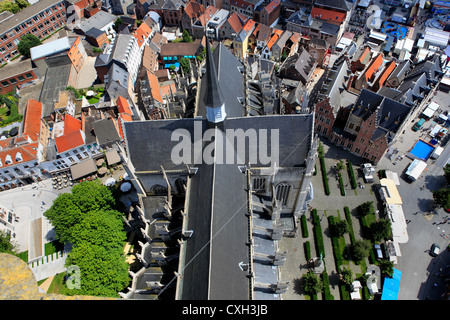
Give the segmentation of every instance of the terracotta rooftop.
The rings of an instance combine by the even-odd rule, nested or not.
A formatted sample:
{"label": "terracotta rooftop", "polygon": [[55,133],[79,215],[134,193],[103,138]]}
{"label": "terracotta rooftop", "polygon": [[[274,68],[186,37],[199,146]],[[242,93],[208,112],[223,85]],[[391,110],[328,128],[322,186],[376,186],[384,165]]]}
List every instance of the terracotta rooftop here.
{"label": "terracotta rooftop", "polygon": [[15,146],[5,149],[0,151],[0,167],[3,168],[25,162],[31,161],[37,159],[37,154],[38,142],[34,142],[25,145]]}
{"label": "terracotta rooftop", "polygon": [[142,22],[138,29],[135,31],[134,36],[137,40],[138,42],[138,46],[140,47],[144,44],[145,40],[149,37],[152,31],[152,29],[144,22]]}
{"label": "terracotta rooftop", "polygon": [[40,131],[40,123],[42,111],[42,103],[33,99],[29,99],[27,102],[26,108],[23,121],[23,132],[22,134],[27,136],[33,141],[37,141],[39,137]]}
{"label": "terracotta rooftop", "polygon": [[192,19],[197,18],[206,11],[203,5],[198,3],[195,1],[191,0],[186,6],[184,10],[187,15]]}
{"label": "terracotta rooftop", "polygon": [[127,114],[131,116],[132,115],[132,111],[131,110],[128,102],[124,97],[120,96],[119,97],[116,102],[117,104],[118,109],[119,113],[123,113]]}
{"label": "terracotta rooftop", "polygon": [[324,9],[315,7],[314,6],[311,12],[311,16],[314,18],[323,20],[328,21],[340,22],[341,23],[345,20],[346,16],[346,13],[343,13]]}
{"label": "terracotta rooftop", "polygon": [[273,11],[280,5],[281,1],[282,0],[273,0],[265,7],[266,10],[269,14]]}
{"label": "terracotta rooftop", "polygon": [[379,54],[378,54],[376,58],[374,58],[366,69],[365,74],[366,81],[369,81],[370,79],[373,75],[383,63],[383,58],[381,53]]}
{"label": "terracotta rooftop", "polygon": [[232,12],[229,17],[227,21],[231,27],[235,32],[235,33],[239,33],[242,28],[242,24],[240,19],[239,18],[237,13],[236,12]]}
{"label": "terracotta rooftop", "polygon": [[58,137],[55,137],[55,141],[58,153],[61,153],[72,149],[82,145],[85,143],[81,130],[77,130],[79,131],[74,131],[70,132]]}

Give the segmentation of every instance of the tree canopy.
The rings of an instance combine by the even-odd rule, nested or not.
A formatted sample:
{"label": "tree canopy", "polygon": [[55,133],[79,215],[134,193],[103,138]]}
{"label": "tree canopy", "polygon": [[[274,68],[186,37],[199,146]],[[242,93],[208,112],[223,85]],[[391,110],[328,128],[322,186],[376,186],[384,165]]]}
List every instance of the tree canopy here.
{"label": "tree canopy", "polygon": [[309,271],[309,272],[303,275],[302,278],[303,282],[302,283],[305,293],[312,295],[317,294],[317,293],[322,291],[323,285],[322,281],[321,281],[317,275],[316,275],[311,271]]}
{"label": "tree canopy", "polygon": [[24,57],[29,58],[30,58],[30,49],[41,44],[41,40],[36,36],[32,34],[27,34],[23,36],[22,36],[17,48],[18,48],[18,50]]}
{"label": "tree canopy", "polygon": [[129,282],[128,268],[123,251],[123,246],[126,239],[122,217],[122,213],[116,209],[116,203],[112,191],[98,181],[87,181],[74,186],[71,193],[66,193],[59,195],[52,205],[44,214],[50,221],[55,228],[55,231],[61,242],[68,242],[73,244],[73,249],[68,255],[66,262],[66,267],[74,265],[80,269],[80,289],[66,289],[65,293],[69,295],[84,295],[118,297],[117,293],[125,288]]}
{"label": "tree canopy", "polygon": [[391,227],[391,223],[389,219],[381,219],[375,222],[374,222],[370,225],[370,229],[372,234],[372,237],[374,241],[381,241],[385,239],[389,239],[391,237],[392,231]]}

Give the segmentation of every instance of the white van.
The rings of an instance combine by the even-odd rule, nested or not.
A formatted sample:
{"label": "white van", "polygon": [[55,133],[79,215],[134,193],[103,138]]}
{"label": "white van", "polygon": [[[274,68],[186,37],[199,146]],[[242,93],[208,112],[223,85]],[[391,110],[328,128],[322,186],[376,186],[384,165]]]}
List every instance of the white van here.
{"label": "white van", "polygon": [[444,149],[443,147],[438,146],[438,148],[437,146],[433,152],[430,157],[433,159],[435,159],[439,158],[439,157],[442,153]]}

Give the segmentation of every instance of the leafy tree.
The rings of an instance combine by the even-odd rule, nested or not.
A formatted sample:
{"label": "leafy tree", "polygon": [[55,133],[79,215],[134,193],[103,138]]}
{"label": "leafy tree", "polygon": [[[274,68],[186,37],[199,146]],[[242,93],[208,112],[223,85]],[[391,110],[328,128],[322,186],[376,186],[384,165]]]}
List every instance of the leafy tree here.
{"label": "leafy tree", "polygon": [[72,189],[72,193],[75,202],[81,211],[85,212],[89,211],[106,210],[113,208],[115,204],[115,200],[108,188],[104,185],[98,180],[88,181],[75,185]]}
{"label": "leafy tree", "polygon": [[441,189],[433,191],[433,197],[435,204],[439,207],[446,209],[450,208],[450,188],[441,188]]}
{"label": "leafy tree", "polygon": [[76,243],[86,242],[109,249],[121,249],[123,244],[126,239],[126,233],[123,229],[123,223],[120,217],[120,213],[113,210],[106,211],[91,211],[85,215],[82,221],[73,227],[72,237]]}
{"label": "leafy tree", "polygon": [[341,272],[341,279],[345,284],[350,285],[353,281],[353,274],[352,270],[345,268],[343,268]]}
{"label": "leafy tree", "polygon": [[19,5],[17,3],[10,0],[4,0],[0,2],[0,12],[7,11],[8,11],[15,14],[16,13],[21,9]]}
{"label": "leafy tree", "polygon": [[16,252],[16,245],[15,243],[11,242],[11,237],[4,231],[0,230],[0,253],[6,253],[15,254]]}
{"label": "leafy tree", "polygon": [[188,58],[185,58],[183,57],[179,59],[180,66],[183,68],[183,72],[186,74],[190,72],[190,63]]}
{"label": "leafy tree", "polygon": [[27,34],[23,36],[22,36],[20,41],[18,45],[18,50],[24,57],[29,58],[30,58],[30,49],[41,44],[41,40],[36,36],[32,34]]}
{"label": "leafy tree", "polygon": [[182,36],[183,42],[192,43],[193,41],[193,40],[188,31],[186,30],[184,30]]}
{"label": "leafy tree", "polygon": [[379,266],[382,273],[389,277],[392,277],[394,270],[394,264],[392,261],[386,260],[383,260],[379,261]]}
{"label": "leafy tree", "polygon": [[364,259],[369,256],[370,245],[370,241],[364,239],[362,240],[356,240],[354,244],[353,245],[353,258],[357,261]]}
{"label": "leafy tree", "polygon": [[73,244],[73,249],[68,255],[66,262],[66,267],[74,265],[80,269],[80,289],[66,289],[65,293],[71,295],[75,294],[99,296],[117,297],[117,293],[125,288],[129,283],[128,268],[123,251],[123,245],[126,238],[121,212],[115,210],[116,204],[112,191],[98,181],[88,181],[76,185],[72,189],[72,193],[60,194],[51,207],[44,215],[50,220],[62,242],[69,242]]}
{"label": "leafy tree", "polygon": [[380,241],[384,239],[389,239],[391,236],[391,223],[389,219],[381,219],[373,223],[370,225],[370,229],[374,241]]}
{"label": "leafy tree", "polygon": [[15,2],[18,6],[21,10],[22,9],[29,6],[31,4],[28,1],[24,0],[15,0]]}
{"label": "leafy tree", "polygon": [[303,275],[302,278],[303,280],[302,285],[304,289],[304,290],[307,294],[312,295],[317,294],[317,293],[322,291],[323,285],[322,281],[321,281],[317,275],[316,275],[311,271],[309,271],[309,272]]}
{"label": "leafy tree", "polygon": [[365,216],[373,212],[373,203],[372,201],[368,201],[363,203],[357,207],[358,214],[361,216]]}
{"label": "leafy tree", "polygon": [[72,194],[65,193],[58,196],[55,200],[52,205],[44,214],[45,217],[50,220],[51,224],[55,227],[55,231],[59,238],[61,242],[67,242],[74,243],[74,240],[72,236],[72,228],[81,221],[85,213],[78,207]]}
{"label": "leafy tree", "polygon": [[116,19],[113,25],[113,29],[117,32],[119,32],[119,29],[120,27],[123,23],[122,19],[120,17]]}
{"label": "leafy tree", "polygon": [[345,165],[343,161],[341,160],[340,159],[336,165],[336,169],[338,173],[339,172],[345,168]]}
{"label": "leafy tree", "polygon": [[350,230],[350,228],[346,220],[340,220],[330,225],[330,231],[333,236],[340,237],[349,232]]}
{"label": "leafy tree", "polygon": [[450,164],[446,164],[444,168],[443,167],[444,175],[444,176],[446,180],[447,184],[450,184]]}
{"label": "leafy tree", "polygon": [[66,262],[66,267],[74,265],[80,268],[80,275],[81,285],[80,289],[66,289],[66,294],[71,295],[88,295],[95,296],[118,297],[118,293],[122,290],[129,284],[130,280],[128,273],[128,267],[121,249],[109,250],[101,246],[93,245],[85,240],[74,247],[68,256]]}

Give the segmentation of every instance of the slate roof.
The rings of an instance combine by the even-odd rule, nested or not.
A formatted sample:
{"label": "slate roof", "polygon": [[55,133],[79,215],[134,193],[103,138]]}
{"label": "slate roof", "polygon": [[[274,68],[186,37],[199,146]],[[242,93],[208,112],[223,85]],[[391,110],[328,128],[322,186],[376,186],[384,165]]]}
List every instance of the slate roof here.
{"label": "slate roof", "polygon": [[[249,240],[247,209],[248,205],[246,175],[241,172],[235,160],[233,164],[225,164],[220,155],[229,156],[228,151],[235,157],[236,149],[227,149],[223,153],[218,149],[214,151],[212,164],[195,158],[195,153],[188,154],[188,161],[197,169],[196,173],[189,176],[187,195],[187,230],[194,230],[194,235],[186,241],[179,255],[184,258],[179,271],[183,276],[178,278],[181,298],[191,300],[219,299],[248,300],[250,296],[250,277],[239,267],[240,263],[249,263],[250,251],[246,244]],[[201,153],[214,142],[219,147],[217,133],[240,129],[244,131],[266,129],[270,133],[279,131],[279,161],[277,165],[284,167],[303,167],[312,145],[314,114],[245,117],[240,104],[233,93],[242,91],[243,83],[239,68],[240,62],[220,43],[212,56],[218,71],[219,81],[226,107],[227,118],[214,128],[217,139],[213,142],[201,140],[206,130],[210,128],[204,115],[204,104],[199,103],[199,117],[191,118],[128,122],[124,123],[127,153],[138,175],[160,170],[162,164],[165,170],[186,170],[186,164],[175,163],[172,154],[181,141],[189,142],[193,150],[199,144]],[[247,151],[241,160],[243,165],[250,163],[253,167],[269,167],[258,157],[254,162],[249,156],[259,153],[259,145],[255,143],[248,146]],[[199,101],[203,101],[207,91],[206,84],[210,83],[205,76],[212,73],[208,72],[202,77]],[[177,138],[172,141],[173,132],[180,134]],[[270,136],[268,141],[268,150],[272,149]],[[220,71],[225,68],[227,72]]]}
{"label": "slate roof", "polygon": [[391,132],[395,133],[411,110],[411,107],[388,98],[363,88],[358,98],[352,111],[353,114],[365,120],[374,112],[378,109],[377,126]]}
{"label": "slate roof", "polygon": [[99,144],[100,145],[108,144],[120,140],[120,137],[114,124],[112,119],[108,118],[107,118],[93,122],[93,129],[94,127],[96,137]]}

